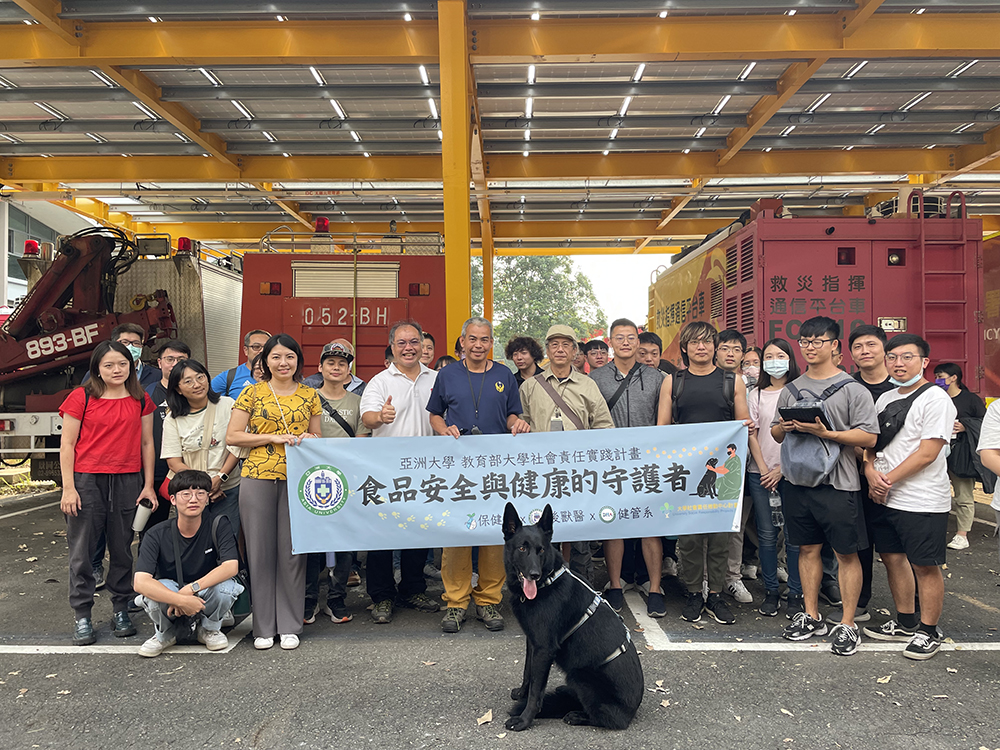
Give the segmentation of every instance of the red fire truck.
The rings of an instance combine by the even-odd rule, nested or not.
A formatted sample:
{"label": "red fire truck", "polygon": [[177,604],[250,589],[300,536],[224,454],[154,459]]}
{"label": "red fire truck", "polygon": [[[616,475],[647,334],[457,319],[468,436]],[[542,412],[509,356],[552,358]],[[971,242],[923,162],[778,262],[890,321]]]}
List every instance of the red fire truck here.
{"label": "red fire truck", "polygon": [[[739,329],[757,347],[774,336],[795,340],[802,321],[823,314],[840,321],[845,342],[849,332],[862,324],[879,325],[890,335],[903,332],[919,333],[931,344],[932,363],[950,361],[962,366],[969,389],[987,395],[983,329],[989,297],[984,295],[982,221],[966,217],[964,195],[954,192],[938,215],[928,216],[922,192],[911,195],[917,210],[888,217],[784,217],[781,200],[762,200],[753,206],[747,225],[735,224],[683,255],[656,277],[650,287],[648,328],[663,338],[665,358],[680,364],[678,333],[691,320],[708,320],[719,329]],[[989,287],[995,291],[995,330],[1000,330],[1000,277]],[[996,261],[987,267],[1000,268],[1000,244],[996,245]],[[1000,361],[1000,344],[994,344]]]}
{"label": "red fire truck", "polygon": [[303,347],[306,376],[317,370],[323,345],[341,337],[353,343],[356,351],[355,373],[366,381],[383,369],[389,329],[398,320],[413,319],[435,337],[439,355],[447,353],[443,243],[439,234],[375,236],[275,232],[262,238],[259,251],[243,254],[243,294],[241,336],[254,329],[288,333]]}

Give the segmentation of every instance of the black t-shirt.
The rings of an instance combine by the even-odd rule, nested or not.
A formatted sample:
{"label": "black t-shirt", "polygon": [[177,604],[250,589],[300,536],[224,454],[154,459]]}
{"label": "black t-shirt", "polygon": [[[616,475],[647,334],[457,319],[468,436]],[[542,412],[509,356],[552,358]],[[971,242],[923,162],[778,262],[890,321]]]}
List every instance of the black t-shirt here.
{"label": "black t-shirt", "polygon": [[883,382],[872,384],[864,380],[859,370],[852,376],[871,393],[873,400],[876,404],[880,396],[896,388],[888,377]]}
{"label": "black t-shirt", "polygon": [[981,418],[985,417],[986,409],[984,402],[978,395],[967,390],[963,389],[960,393],[952,398],[953,403],[956,408],[958,419],[967,418]]}
{"label": "black t-shirt", "polygon": [[674,376],[684,378],[683,389],[676,403],[676,424],[689,424],[728,421],[735,418],[733,405],[727,402],[724,391],[725,372],[717,367],[708,375],[695,375],[688,370]]}
{"label": "black t-shirt", "polygon": [[147,389],[147,393],[156,407],[152,415],[153,419],[153,436],[155,452],[154,475],[154,489],[158,491],[160,486],[167,475],[169,471],[166,460],[160,458],[162,443],[163,424],[167,411],[165,403],[167,390],[158,379],[155,384]]}
{"label": "black t-shirt", "polygon": [[[185,583],[190,583],[206,575],[223,562],[239,559],[235,537],[228,519],[222,514],[217,531],[220,550],[216,551],[212,538],[211,528],[214,518],[203,515],[201,524],[195,536],[189,539],[179,535],[182,565]],[[140,547],[135,571],[147,573],[158,579],[179,580],[176,572],[173,539],[176,520],[172,519],[158,524],[147,531]]]}

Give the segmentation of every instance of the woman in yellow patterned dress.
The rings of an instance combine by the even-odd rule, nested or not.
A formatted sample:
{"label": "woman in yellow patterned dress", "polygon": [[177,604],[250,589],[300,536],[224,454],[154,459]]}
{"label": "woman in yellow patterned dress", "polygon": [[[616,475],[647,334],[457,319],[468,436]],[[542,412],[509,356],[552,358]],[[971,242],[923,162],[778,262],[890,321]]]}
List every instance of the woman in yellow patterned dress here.
{"label": "woman in yellow patterned dress", "polygon": [[318,436],[321,429],[321,406],[315,390],[300,383],[303,365],[301,348],[293,338],[284,333],[269,338],[262,351],[263,381],[246,385],[234,406],[226,438],[228,445],[250,449],[242,469],[240,513],[246,541],[253,599],[254,646],[259,650],[273,646],[275,635],[280,635],[280,647],[287,650],[297,648],[303,624],[306,555],[292,555],[288,499],[285,445],[299,445],[303,439]]}

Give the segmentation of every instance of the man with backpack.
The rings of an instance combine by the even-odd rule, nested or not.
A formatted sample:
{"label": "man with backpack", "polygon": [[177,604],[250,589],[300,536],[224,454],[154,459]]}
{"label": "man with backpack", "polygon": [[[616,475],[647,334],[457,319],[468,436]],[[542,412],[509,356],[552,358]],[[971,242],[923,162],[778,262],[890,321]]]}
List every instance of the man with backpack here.
{"label": "man with backpack", "polygon": [[[923,377],[929,362],[929,344],[915,334],[899,334],[887,342],[885,358],[895,389],[880,396],[876,404],[881,432],[874,450],[865,450],[865,472],[875,506],[871,523],[874,545],[886,568],[899,621],[890,620],[877,628],[865,626],[865,634],[879,640],[908,642],[902,655],[913,660],[930,660],[940,648],[943,637],[937,626],[943,608],[944,582],[940,566],[945,563],[948,518],[951,507],[951,491],[945,447],[950,442],[957,411],[949,395]],[[914,576],[920,597],[919,625],[915,612]]]}
{"label": "man with backpack", "polygon": [[837,556],[844,619],[833,628],[832,653],[847,656],[857,652],[861,633],[853,620],[862,584],[862,572],[857,552],[868,544],[859,494],[860,482],[854,447],[872,448],[879,432],[874,405],[868,391],[833,362],[841,331],[838,322],[820,315],[802,323],[798,340],[808,370],[782,390],[771,432],[781,447],[782,486],[781,491],[788,542],[800,546],[799,567],[806,611],[797,613],[782,634],[788,640],[803,640],[829,631],[817,608],[822,575],[821,548],[828,541]]}
{"label": "man with backpack", "polygon": [[[745,384],[733,373],[717,367],[715,363],[719,334],[712,325],[704,321],[695,321],[685,326],[679,337],[680,352],[687,369],[666,378],[665,424],[690,424],[749,419],[749,412]],[[728,566],[730,533],[725,533],[684,535],[678,539],[677,548],[681,579],[688,593],[681,617],[690,622],[699,622],[703,612],[707,612],[720,624],[733,624],[736,618],[722,598]],[[731,444],[727,449],[727,460],[736,457],[737,446]],[[706,598],[703,589],[707,565],[708,591]],[[724,476],[725,466],[715,472]]]}
{"label": "man with backpack", "polygon": [[238,398],[246,384],[255,382],[252,375],[252,361],[260,354],[271,335],[266,331],[258,329],[248,332],[244,337],[243,353],[245,358],[245,362],[232,369],[220,373],[211,380],[211,389],[218,394],[228,396],[234,399]]}

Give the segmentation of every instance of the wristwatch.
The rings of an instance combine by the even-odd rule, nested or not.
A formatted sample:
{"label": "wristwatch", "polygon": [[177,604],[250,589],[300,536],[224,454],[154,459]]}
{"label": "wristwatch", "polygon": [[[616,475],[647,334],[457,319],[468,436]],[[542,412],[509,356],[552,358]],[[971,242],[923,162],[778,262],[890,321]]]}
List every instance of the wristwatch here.
{"label": "wristwatch", "polygon": [[219,477],[222,483],[224,483],[228,481],[229,477],[228,473],[220,472]]}
{"label": "wristwatch", "polygon": [[191,587],[192,593],[197,594],[201,589],[201,588],[200,584],[196,581],[192,583],[191,582]]}

